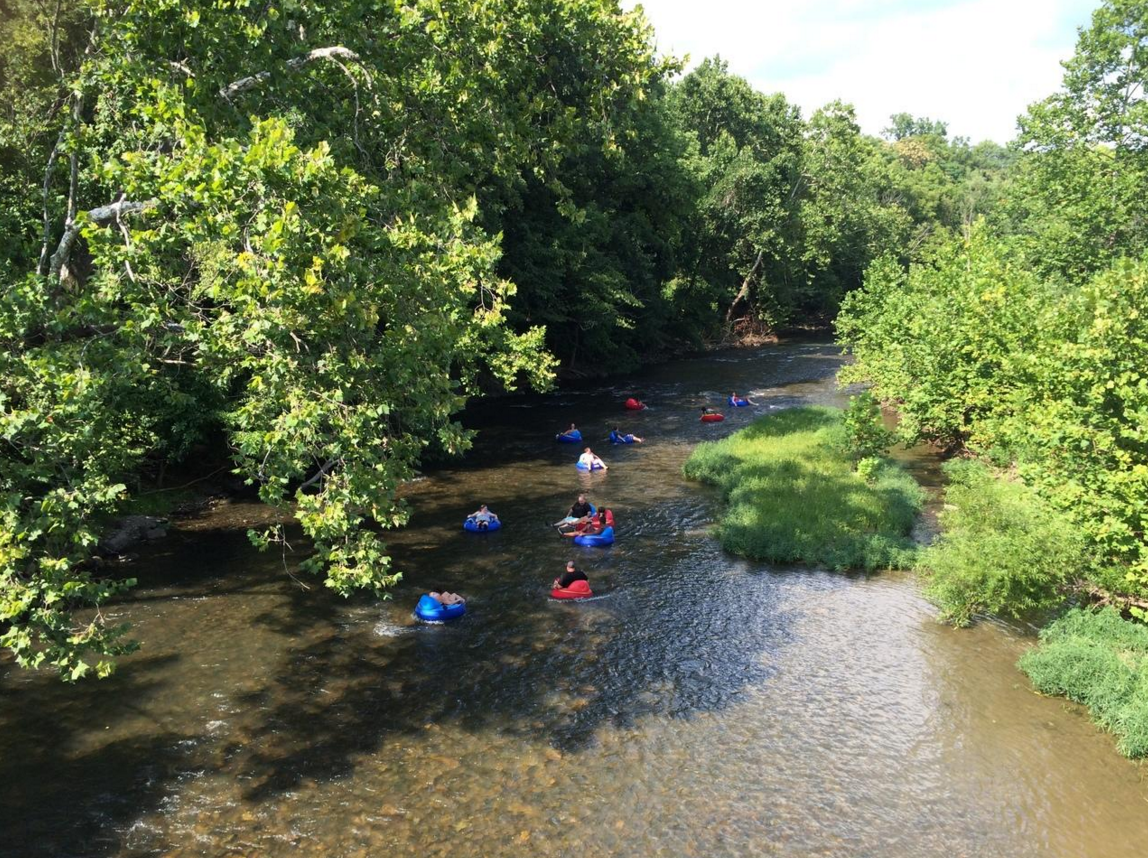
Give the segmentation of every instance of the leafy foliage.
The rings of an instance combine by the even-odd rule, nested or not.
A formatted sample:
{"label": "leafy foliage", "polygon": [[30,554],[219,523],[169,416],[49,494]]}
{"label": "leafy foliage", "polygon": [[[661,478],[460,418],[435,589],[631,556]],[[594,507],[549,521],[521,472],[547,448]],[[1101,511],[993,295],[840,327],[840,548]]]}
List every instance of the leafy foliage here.
{"label": "leafy foliage", "polygon": [[719,486],[729,505],[718,530],[724,549],[755,559],[789,563],[822,564],[837,570],[903,568],[912,564],[914,548],[909,535],[923,501],[923,493],[911,477],[887,459],[867,477],[854,472],[847,448],[841,410],[812,407],[787,410],[761,419],[721,441],[700,443],[684,466],[685,476]]}
{"label": "leafy foliage", "polygon": [[901,430],[910,440],[926,439],[952,447],[965,447],[1005,464],[1014,462],[1025,481],[1057,509],[1071,517],[1091,545],[1088,573],[1110,589],[1148,593],[1148,511],[1148,452],[1142,436],[1148,421],[1148,382],[1143,374],[1148,348],[1143,311],[1148,299],[1148,264],[1120,261],[1075,290],[1041,282],[1014,252],[977,229],[969,241],[943,249],[932,264],[915,266],[907,275],[891,261],[874,265],[865,289],[850,296],[838,322],[839,336],[854,350],[858,361],[842,373],[843,380],[872,379],[875,395],[896,402],[902,415]]}
{"label": "leafy foliage", "polygon": [[851,348],[858,360],[841,373],[842,382],[871,379],[876,397],[897,402],[902,416],[901,431],[909,440],[927,440],[947,446],[964,445],[1018,382],[1015,358],[1032,341],[1043,309],[1053,296],[1021,261],[989,236],[983,226],[973,230],[968,240],[954,241],[938,249],[929,264],[914,265],[907,274],[892,258],[878,261],[869,271],[864,288],[849,295],[836,322],[839,339]]}
{"label": "leafy foliage", "polygon": [[925,578],[927,595],[941,608],[942,618],[957,625],[968,625],[977,612],[1020,616],[1057,606],[1063,599],[1060,588],[1083,562],[1083,540],[1074,525],[1020,481],[998,478],[985,465],[956,459],[945,467],[950,481],[945,493],[946,506],[939,517],[943,530],[937,541],[922,552],[917,565]]}
{"label": "leafy foliage", "polygon": [[[895,441],[895,434],[885,427],[879,404],[871,392],[865,391],[850,398],[849,405],[843,415],[842,422],[845,429],[849,451],[858,461],[873,460],[884,456]],[[873,466],[868,464],[867,470],[871,470]]]}
{"label": "leafy foliage", "polygon": [[[131,645],[98,613],[75,613],[80,606],[98,606],[132,582],[97,579],[87,565],[103,519],[124,504],[130,475],[156,460],[177,459],[210,433],[225,431],[237,472],[256,485],[263,500],[292,509],[315,546],[308,563],[337,592],[382,591],[395,580],[380,533],[407,519],[395,491],[428,446],[459,453],[469,439],[450,416],[484,384],[549,384],[554,364],[536,324],[511,329],[505,312],[515,286],[499,275],[499,237],[480,223],[475,190],[490,183],[513,187],[551,179],[566,149],[583,140],[619,153],[628,139],[630,110],[661,76],[642,17],[593,0],[553,4],[520,0],[456,3],[221,4],[118,0],[68,3],[59,21],[21,5],[23,38],[4,47],[3,91],[33,90],[3,122],[2,145],[27,149],[0,189],[7,236],[0,327],[3,535],[0,539],[0,626],[20,665],[54,664],[67,679],[82,676],[92,655],[101,674]],[[561,45],[568,63],[538,62]],[[48,105],[47,120],[24,115]],[[46,186],[42,201],[25,189]]]}
{"label": "leafy foliage", "polygon": [[1107,266],[1115,255],[1137,256],[1148,250],[1148,208],[1143,189],[1148,178],[1148,103],[1144,94],[1148,78],[1148,18],[1143,3],[1132,0],[1106,0],[1093,14],[1091,27],[1081,31],[1075,55],[1066,64],[1062,90],[1033,105],[1020,119],[1019,143],[1025,153],[1016,175],[1016,188],[1007,207],[1012,229],[1022,237],[1032,264],[1048,276],[1079,282]]}

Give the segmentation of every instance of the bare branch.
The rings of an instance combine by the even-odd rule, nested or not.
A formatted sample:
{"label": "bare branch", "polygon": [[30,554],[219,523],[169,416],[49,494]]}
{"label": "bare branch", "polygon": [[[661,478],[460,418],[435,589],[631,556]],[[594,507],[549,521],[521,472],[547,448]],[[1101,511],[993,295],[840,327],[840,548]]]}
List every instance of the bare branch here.
{"label": "bare branch", "polygon": [[50,57],[53,69],[59,76],[61,73],[61,67],[59,55],[59,21],[62,4],[62,0],[57,0],[51,29],[52,33],[50,52]]}
{"label": "bare branch", "polygon": [[[130,233],[126,225],[120,218],[120,212],[117,210],[114,217],[114,221],[119,228],[124,239],[126,247],[130,254],[132,246]],[[130,259],[125,258],[125,268],[130,280],[135,284],[136,278],[131,266]],[[121,194],[120,203],[125,196]]]}
{"label": "bare branch", "polygon": [[[158,205],[156,200],[139,202],[120,200],[115,203],[93,209],[87,212],[87,219],[99,225],[120,224],[122,216],[144,211]],[[56,250],[52,255],[48,268],[52,275],[63,278],[65,273],[65,269],[80,231],[80,227],[72,216],[66,224],[64,233]]]}
{"label": "bare branch", "polygon": [[49,156],[45,170],[43,185],[43,231],[42,246],[37,270],[42,275],[47,273],[47,268],[52,221],[50,211],[50,193],[52,172],[67,133],[67,125],[61,129],[55,145]]}
{"label": "bare branch", "polygon": [[[335,62],[337,57],[354,62],[360,62],[359,55],[347,48],[340,46],[331,46],[323,48],[318,48],[300,56],[288,60],[285,65],[288,70],[295,71],[314,61],[321,59],[330,59]],[[237,80],[220,89],[219,94],[223,99],[230,101],[232,97],[261,85],[271,77],[271,72],[265,70]]]}
{"label": "bare branch", "polygon": [[306,489],[318,482],[331,468],[342,459],[333,458],[320,467],[318,472],[299,486],[298,491]]}
{"label": "bare branch", "polygon": [[764,250],[759,250],[754,263],[749,272],[744,279],[740,289],[729,307],[726,316],[726,322],[732,320],[734,312],[741,302],[749,297],[750,289],[753,278],[761,264],[763,259]]}

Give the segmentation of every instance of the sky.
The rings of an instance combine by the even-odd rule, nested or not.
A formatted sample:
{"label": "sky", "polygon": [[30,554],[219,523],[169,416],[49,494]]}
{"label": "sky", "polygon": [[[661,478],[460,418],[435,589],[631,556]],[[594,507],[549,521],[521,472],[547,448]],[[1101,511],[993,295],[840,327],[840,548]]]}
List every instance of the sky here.
{"label": "sky", "polygon": [[[1098,0],[766,0],[642,0],[641,4],[654,27],[659,52],[682,57],[688,53],[690,66],[719,53],[731,70],[765,93],[781,92],[802,107],[803,117],[834,98],[853,103],[864,132],[879,135],[893,113],[904,112],[948,122],[950,135],[1006,143],[1016,135],[1016,118],[1032,103],[1058,90],[1062,75],[1061,61],[1072,56],[1079,27],[1087,25]],[[639,4],[632,0],[622,0],[627,9]]]}

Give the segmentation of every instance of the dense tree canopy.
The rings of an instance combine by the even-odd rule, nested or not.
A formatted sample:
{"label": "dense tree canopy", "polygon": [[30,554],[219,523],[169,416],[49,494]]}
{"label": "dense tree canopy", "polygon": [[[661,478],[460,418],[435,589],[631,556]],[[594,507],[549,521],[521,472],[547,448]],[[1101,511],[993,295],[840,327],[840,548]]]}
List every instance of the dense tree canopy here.
{"label": "dense tree canopy", "polygon": [[1081,32],[1075,56],[1066,63],[1063,90],[1032,106],[1021,122],[1017,160],[1000,205],[964,236],[935,247],[907,272],[892,255],[870,266],[863,289],[850,295],[837,322],[839,335],[858,357],[845,378],[871,381],[879,396],[898,405],[904,435],[974,452],[1011,469],[1047,504],[1067,515],[1086,537],[1088,560],[1070,572],[1083,586],[1125,596],[1133,612],[1143,616],[1148,583],[1148,316],[1145,189],[1148,161],[1144,124],[1148,9],[1141,3],[1109,0],[1095,12],[1091,26]]}
{"label": "dense tree canopy", "polygon": [[[897,113],[882,139],[861,134],[852,106],[836,101],[805,117],[784,95],[760,93],[715,57],[682,76],[676,60],[656,57],[649,25],[613,0],[285,0],[269,3],[153,0],[2,0],[0,20],[0,250],[0,640],[23,665],[53,665],[68,678],[106,671],[131,642],[97,608],[132,582],[104,574],[90,562],[102,530],[146,476],[205,448],[256,489],[263,500],[293,512],[315,547],[305,564],[339,592],[384,591],[396,578],[381,534],[407,520],[397,490],[426,453],[460,454],[470,439],[453,419],[468,397],[495,388],[546,387],[556,375],[617,372],[684,346],[830,321],[845,301],[842,330],[881,395],[906,401],[906,424],[923,437],[971,445],[1007,424],[1016,391],[1056,389],[1050,357],[1027,363],[1010,355],[1040,327],[1067,324],[1042,307],[1075,283],[1073,313],[1100,319],[1110,257],[1143,249],[1142,16],[1134,2],[1106,3],[1068,70],[1065,91],[1029,111],[1016,148],[950,138],[942,121]],[[1025,462],[1064,433],[1097,432],[1136,458],[1118,417],[1069,428],[1065,410],[1048,410],[1049,435],[1029,437]],[[1099,341],[1076,337],[1074,397],[1087,399],[1105,379]],[[1142,534],[1126,509],[1113,520],[1108,558],[1123,563]],[[924,318],[952,336],[941,344],[911,339]],[[1061,497],[1086,479],[1071,467],[1052,480]],[[275,529],[252,537],[264,545],[283,536]],[[1128,350],[1139,336],[1125,314]]]}
{"label": "dense tree canopy", "polygon": [[606,151],[623,150],[632,107],[662,75],[642,19],[603,2],[357,3],[178,3],[124,0],[62,4],[58,19],[31,4],[18,7],[4,55],[2,90],[25,93],[4,120],[3,146],[21,153],[3,186],[5,300],[0,311],[0,432],[3,436],[0,634],[22,665],[50,663],[73,679],[123,648],[122,630],[73,616],[76,605],[98,604],[125,584],[95,577],[88,565],[102,519],[122,503],[129,475],[153,460],[179,457],[211,431],[224,430],[236,470],[271,504],[290,503],[316,549],[308,562],[339,592],[385,588],[394,578],[378,531],[406,520],[395,491],[429,444],[449,452],[464,450],[468,438],[450,418],[483,376],[505,384],[547,384],[552,370],[540,327],[508,328],[504,312],[515,287],[499,274],[500,242],[478,222],[476,196],[489,182],[523,188],[547,182],[561,203],[572,196],[556,174],[567,150],[589,139]]}

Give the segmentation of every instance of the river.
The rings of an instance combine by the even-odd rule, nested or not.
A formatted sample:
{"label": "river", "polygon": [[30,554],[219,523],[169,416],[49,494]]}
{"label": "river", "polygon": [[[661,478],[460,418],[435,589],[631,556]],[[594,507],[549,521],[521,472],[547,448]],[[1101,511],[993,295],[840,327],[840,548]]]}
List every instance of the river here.
{"label": "river", "polygon": [[[111,680],[69,687],[0,662],[0,854],[14,856],[676,856],[1139,856],[1148,852],[1148,768],[1122,759],[1077,705],[1035,695],[1014,662],[1033,639],[1018,629],[986,621],[966,631],[942,627],[907,574],[847,575],[746,562],[722,553],[707,530],[721,511],[715,492],[682,479],[680,466],[698,440],[723,436],[773,408],[843,401],[831,378],[842,358],[830,344],[801,342],[669,362],[618,383],[484,403],[465,418],[482,433],[466,462],[432,471],[405,491],[415,511],[410,526],[390,541],[405,578],[390,601],[337,598],[313,580],[288,576],[294,558],[254,552],[243,531],[269,517],[257,504],[230,503],[185,521],[136,563],[140,587],[110,613],[131,623],[144,645]],[[617,513],[619,541],[610,549],[576,549],[549,529],[582,489]],[[439,584],[469,597],[469,614],[453,626],[418,626],[410,614],[419,593]],[[546,599],[547,585],[571,555],[588,571],[599,600],[565,605]],[[576,449],[549,440],[573,420],[612,467],[607,474],[580,475],[573,466]],[[701,404],[720,405],[734,388],[759,403],[711,426],[696,420]],[[497,534],[465,534],[459,524],[482,501],[507,523]],[[612,449],[603,439],[614,424],[647,438],[646,444]],[[635,391],[652,405],[643,414],[623,412],[620,402]],[[935,464],[919,455],[908,459],[921,474],[935,478]]]}

